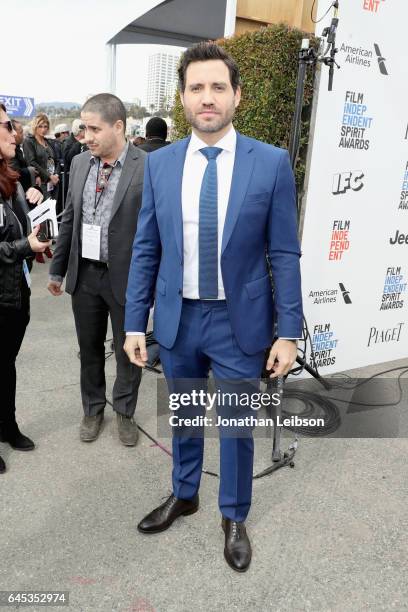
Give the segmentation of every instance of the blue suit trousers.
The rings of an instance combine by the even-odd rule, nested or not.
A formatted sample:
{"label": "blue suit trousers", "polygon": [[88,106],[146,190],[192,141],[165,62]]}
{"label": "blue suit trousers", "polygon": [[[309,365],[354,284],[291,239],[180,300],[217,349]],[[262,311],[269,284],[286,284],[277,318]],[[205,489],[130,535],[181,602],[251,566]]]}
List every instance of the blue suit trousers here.
{"label": "blue suit trousers", "polygon": [[[241,350],[233,334],[225,301],[207,300],[183,300],[181,318],[175,345],[170,349],[160,346],[160,357],[170,393],[186,391],[186,385],[195,389],[204,388],[211,368],[217,389],[231,393],[234,389],[238,392],[248,388],[248,380],[259,381],[264,359],[264,350],[249,356]],[[219,508],[223,516],[234,521],[244,521],[251,505],[254,443],[251,428],[237,429],[221,426],[219,430],[220,446],[220,469]],[[173,432],[173,494],[181,499],[192,499],[197,493],[200,485],[204,448],[204,432],[195,428],[194,435]],[[217,406],[218,416],[244,414],[240,408]],[[184,414],[193,414],[188,408],[183,408]],[[199,413],[206,413],[204,406]],[[194,407],[194,415],[199,414]],[[244,413],[252,412],[246,408]]]}

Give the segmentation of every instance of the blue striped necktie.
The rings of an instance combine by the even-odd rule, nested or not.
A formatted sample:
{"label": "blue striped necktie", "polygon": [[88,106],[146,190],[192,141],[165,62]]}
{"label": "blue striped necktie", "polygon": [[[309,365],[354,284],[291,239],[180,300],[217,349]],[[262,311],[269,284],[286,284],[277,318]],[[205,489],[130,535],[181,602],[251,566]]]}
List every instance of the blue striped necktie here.
{"label": "blue striped necktie", "polygon": [[199,295],[200,299],[218,299],[218,220],[217,175],[217,156],[221,153],[222,149],[217,147],[206,147],[199,150],[207,158],[208,162],[203,178],[201,187],[199,203]]}

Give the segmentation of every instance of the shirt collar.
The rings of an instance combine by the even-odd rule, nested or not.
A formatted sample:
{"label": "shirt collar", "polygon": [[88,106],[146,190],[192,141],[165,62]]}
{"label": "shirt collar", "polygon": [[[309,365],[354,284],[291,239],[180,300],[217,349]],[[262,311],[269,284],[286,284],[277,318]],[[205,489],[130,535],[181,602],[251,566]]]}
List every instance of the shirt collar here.
{"label": "shirt collar", "polygon": [[[237,137],[235,129],[232,127],[218,142],[213,145],[214,147],[218,147],[224,150],[234,153],[236,148],[236,141]],[[194,153],[205,147],[208,147],[208,145],[196,135],[193,130],[189,146],[190,153]]]}
{"label": "shirt collar", "polygon": [[[123,167],[125,159],[127,155],[129,147],[129,141],[126,141],[126,142],[125,146],[120,155],[114,164],[114,168],[117,165]],[[100,158],[96,156],[92,155],[91,156],[90,161],[91,165],[95,164]]]}

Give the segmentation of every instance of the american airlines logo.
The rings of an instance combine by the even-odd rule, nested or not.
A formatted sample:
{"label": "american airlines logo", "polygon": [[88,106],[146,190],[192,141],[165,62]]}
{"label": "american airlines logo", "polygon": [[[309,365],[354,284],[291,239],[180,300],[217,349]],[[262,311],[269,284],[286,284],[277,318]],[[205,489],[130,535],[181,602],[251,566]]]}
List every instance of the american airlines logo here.
{"label": "american airlines logo", "polygon": [[361,171],[347,171],[349,172],[338,173],[334,174],[333,179],[332,191],[333,195],[345,194],[349,190],[355,191],[359,191],[363,188],[364,184],[362,179],[364,178],[364,173]]}
{"label": "american airlines logo", "polygon": [[339,286],[342,293],[343,299],[346,304],[351,304],[352,302],[350,296],[350,291],[347,291],[343,283],[339,283]]}
{"label": "american airlines logo", "polygon": [[377,43],[374,43],[374,47],[376,55],[377,55],[378,63],[381,74],[385,75],[389,75],[387,69],[385,65],[385,60],[386,58],[382,56],[381,52]]}

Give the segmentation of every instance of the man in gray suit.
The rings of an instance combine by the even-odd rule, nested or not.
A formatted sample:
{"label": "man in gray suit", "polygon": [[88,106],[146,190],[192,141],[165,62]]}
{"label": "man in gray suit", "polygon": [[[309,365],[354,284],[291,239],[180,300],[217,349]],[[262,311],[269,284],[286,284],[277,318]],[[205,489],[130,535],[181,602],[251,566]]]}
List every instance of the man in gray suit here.
{"label": "man in gray suit", "polygon": [[67,201],[50,271],[48,289],[54,297],[62,294],[62,283],[66,274],[66,291],[72,295],[72,304],[81,358],[81,390],[84,415],[80,429],[80,440],[89,442],[96,439],[102,426],[106,401],[105,362],[105,341],[109,314],[111,319],[117,367],[116,378],[113,389],[113,408],[117,415],[119,438],[126,446],[135,446],[138,433],[137,426],[133,419],[142,369],[130,363],[123,349],[124,340],[124,313],[125,295],[132,248],[141,202],[145,153],[132,145],[125,137],[126,113],[123,103],[116,96],[105,93],[91,97],[82,108],[81,117],[85,127],[85,140],[90,150],[76,156],[72,161]]}

